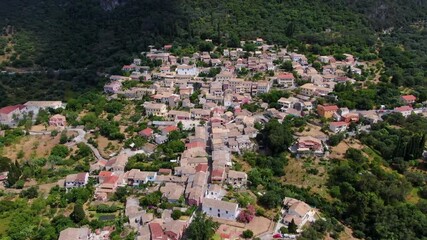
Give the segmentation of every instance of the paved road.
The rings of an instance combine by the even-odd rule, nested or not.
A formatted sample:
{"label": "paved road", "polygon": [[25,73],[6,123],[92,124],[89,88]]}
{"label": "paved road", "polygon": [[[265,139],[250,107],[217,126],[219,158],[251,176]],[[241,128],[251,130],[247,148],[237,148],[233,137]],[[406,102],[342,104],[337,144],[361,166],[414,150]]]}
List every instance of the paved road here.
{"label": "paved road", "polygon": [[108,160],[102,157],[98,149],[90,144],[89,144],[85,138],[86,132],[83,128],[67,128],[68,131],[74,131],[78,133],[78,135],[73,139],[72,143],[74,143],[74,145],[79,143],[83,143],[87,145],[92,151],[98,161],[102,160],[104,161],[108,161]]}

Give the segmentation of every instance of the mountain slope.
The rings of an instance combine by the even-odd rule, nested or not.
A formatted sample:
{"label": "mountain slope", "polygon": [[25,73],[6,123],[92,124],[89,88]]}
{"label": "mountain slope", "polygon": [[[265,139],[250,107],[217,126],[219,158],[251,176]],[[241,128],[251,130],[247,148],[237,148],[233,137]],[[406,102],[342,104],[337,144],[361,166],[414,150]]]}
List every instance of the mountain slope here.
{"label": "mountain slope", "polygon": [[[250,0],[246,1],[238,0],[229,1],[221,0],[213,2],[204,0],[191,1],[187,0],[130,0],[111,11],[104,11],[99,1],[89,0],[60,1],[52,0],[37,1],[33,0],[5,0],[0,7],[0,16],[4,16],[0,21],[0,27],[9,24],[16,26],[18,30],[31,31],[41,45],[37,63],[40,65],[55,68],[67,68],[93,66],[100,67],[113,65],[129,54],[139,52],[151,44],[180,43],[196,43],[201,39],[210,38],[217,42],[228,42],[235,39],[252,39],[259,36],[276,43],[293,43],[298,45],[300,41],[331,46],[345,46],[356,52],[374,45],[375,37],[361,14],[353,13],[343,6],[333,5],[320,1],[304,1]],[[9,9],[22,9],[24,5],[26,10],[19,14]]]}

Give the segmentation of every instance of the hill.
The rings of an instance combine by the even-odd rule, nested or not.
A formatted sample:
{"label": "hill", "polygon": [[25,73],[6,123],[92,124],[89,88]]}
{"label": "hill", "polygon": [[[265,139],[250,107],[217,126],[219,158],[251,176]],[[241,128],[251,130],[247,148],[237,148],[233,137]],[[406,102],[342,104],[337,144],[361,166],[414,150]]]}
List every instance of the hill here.
{"label": "hill", "polygon": [[[238,46],[239,40],[252,39],[260,36],[271,43],[286,45],[292,48],[298,48],[300,52],[319,54],[332,54],[350,52],[363,59],[376,58],[379,52],[388,67],[384,79],[394,78],[397,85],[424,85],[426,73],[424,66],[426,59],[423,53],[427,46],[425,27],[415,29],[411,27],[414,23],[423,26],[427,7],[427,2],[419,0],[363,0],[353,1],[349,0],[327,1],[314,0],[306,1],[272,0],[220,0],[216,1],[196,0],[72,0],[5,0],[0,2],[0,27],[12,26],[16,33],[5,37],[14,47],[10,47],[0,42],[0,55],[11,55],[7,60],[0,64],[0,68],[8,66],[20,68],[24,67],[48,69],[71,69],[75,71],[111,72],[116,67],[127,62],[130,57],[144,50],[151,44],[158,46],[171,43],[182,48],[191,48],[198,45],[201,40],[208,38],[225,46]],[[410,64],[395,61],[403,56]],[[384,29],[392,34],[382,35]],[[405,79],[407,75],[411,76],[409,80]]]}

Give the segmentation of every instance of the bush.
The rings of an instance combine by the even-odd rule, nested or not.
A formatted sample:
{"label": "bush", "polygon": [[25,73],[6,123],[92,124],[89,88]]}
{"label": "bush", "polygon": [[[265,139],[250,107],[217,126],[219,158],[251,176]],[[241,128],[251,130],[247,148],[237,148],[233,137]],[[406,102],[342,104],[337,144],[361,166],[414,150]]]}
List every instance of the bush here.
{"label": "bush", "polygon": [[172,215],[171,213],[171,217],[175,220],[181,219],[179,218],[182,216],[182,212],[179,210],[173,210]]}
{"label": "bush", "polygon": [[24,197],[30,199],[36,198],[38,195],[38,191],[37,187],[33,186],[29,188],[25,190],[24,190],[20,193],[20,197]]}
{"label": "bush", "polygon": [[51,151],[51,155],[57,156],[63,158],[67,157],[69,153],[69,151],[68,147],[67,147],[63,145],[57,145],[53,147]]}
{"label": "bush", "polygon": [[18,180],[15,185],[16,188],[18,189],[22,189],[24,187],[25,183],[25,181],[21,179],[22,180]]}
{"label": "bush", "polygon": [[255,215],[255,210],[254,206],[250,205],[249,205],[246,210],[241,211],[239,215],[238,216],[237,221],[241,222],[242,223],[248,223],[252,221]]}
{"label": "bush", "polygon": [[344,134],[342,133],[334,135],[333,135],[329,138],[328,142],[330,146],[337,146],[344,138]]}
{"label": "bush", "polygon": [[288,232],[288,229],[285,227],[281,227],[280,229],[280,233],[285,234],[289,233]]}
{"label": "bush", "polygon": [[115,212],[120,209],[118,206],[114,205],[109,206],[105,204],[101,204],[97,206],[96,207],[96,212],[99,213],[111,213]]}
{"label": "bush", "polygon": [[246,230],[242,232],[242,237],[246,239],[249,239],[253,237],[253,232],[250,230]]}

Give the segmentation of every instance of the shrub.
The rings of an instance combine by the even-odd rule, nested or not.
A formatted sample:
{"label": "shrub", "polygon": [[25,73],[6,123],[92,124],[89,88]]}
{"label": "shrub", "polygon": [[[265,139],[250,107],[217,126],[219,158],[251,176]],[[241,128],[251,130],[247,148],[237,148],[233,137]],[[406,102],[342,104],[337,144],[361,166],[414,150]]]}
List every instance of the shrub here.
{"label": "shrub", "polygon": [[182,212],[179,210],[174,210],[171,215],[171,217],[175,220],[181,219],[179,218],[182,216]]}
{"label": "shrub", "polygon": [[253,232],[250,230],[246,230],[242,232],[242,237],[246,239],[249,239],[253,237]]}

